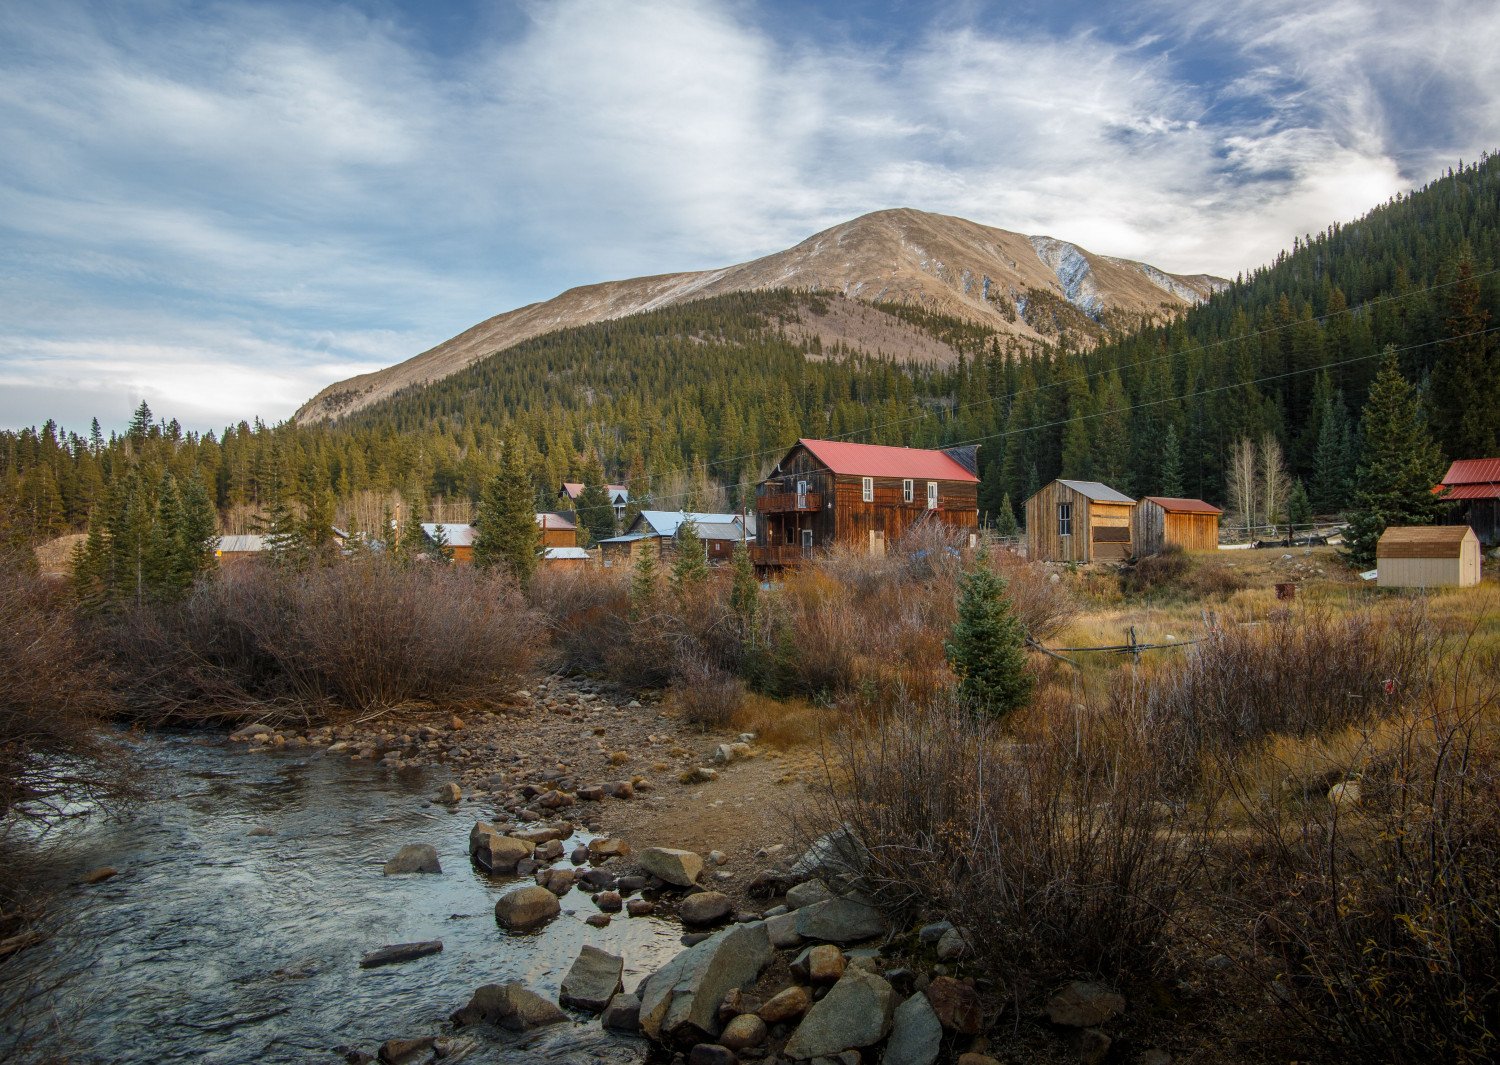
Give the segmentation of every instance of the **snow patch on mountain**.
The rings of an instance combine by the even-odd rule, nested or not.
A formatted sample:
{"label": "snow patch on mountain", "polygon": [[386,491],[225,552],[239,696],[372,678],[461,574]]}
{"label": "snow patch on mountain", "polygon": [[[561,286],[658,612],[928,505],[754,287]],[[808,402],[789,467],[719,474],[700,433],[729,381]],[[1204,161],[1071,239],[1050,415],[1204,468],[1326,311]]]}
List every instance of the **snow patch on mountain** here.
{"label": "snow patch on mountain", "polygon": [[1091,317],[1097,318],[1107,307],[1101,296],[1088,259],[1075,245],[1046,236],[1032,236],[1028,238],[1038,257],[1057,277],[1066,299]]}

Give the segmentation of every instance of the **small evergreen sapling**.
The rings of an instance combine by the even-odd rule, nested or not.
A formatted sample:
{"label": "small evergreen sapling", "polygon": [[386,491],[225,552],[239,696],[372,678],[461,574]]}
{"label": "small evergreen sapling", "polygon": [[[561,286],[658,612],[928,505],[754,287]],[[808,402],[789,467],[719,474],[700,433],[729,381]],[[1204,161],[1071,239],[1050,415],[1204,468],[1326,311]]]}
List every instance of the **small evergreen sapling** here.
{"label": "small evergreen sapling", "polygon": [[1006,581],[992,571],[982,556],[977,567],[962,576],[957,620],[944,647],[947,660],[958,679],[958,695],[976,712],[1002,718],[1028,702],[1035,679],[1027,667],[1025,651],[1025,631],[1005,592]]}

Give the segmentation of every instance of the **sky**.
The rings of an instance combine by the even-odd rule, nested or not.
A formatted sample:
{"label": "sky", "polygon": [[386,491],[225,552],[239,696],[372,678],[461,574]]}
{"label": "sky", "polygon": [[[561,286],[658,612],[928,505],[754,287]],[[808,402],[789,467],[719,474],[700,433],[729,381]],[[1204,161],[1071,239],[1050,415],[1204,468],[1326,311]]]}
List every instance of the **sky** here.
{"label": "sky", "polygon": [[1296,236],[1347,220],[1500,144],[1500,10],[1495,0],[1180,0],[822,3],[805,0],[565,0],[332,3],[16,0],[0,25],[0,425],[123,426],[139,401],[197,431],[257,417],[278,422],[327,383],[407,358],[494,314],[594,281],[731,264],[788,247],[828,225],[898,205],[946,213],[1184,272],[1231,276],[1269,261]]}

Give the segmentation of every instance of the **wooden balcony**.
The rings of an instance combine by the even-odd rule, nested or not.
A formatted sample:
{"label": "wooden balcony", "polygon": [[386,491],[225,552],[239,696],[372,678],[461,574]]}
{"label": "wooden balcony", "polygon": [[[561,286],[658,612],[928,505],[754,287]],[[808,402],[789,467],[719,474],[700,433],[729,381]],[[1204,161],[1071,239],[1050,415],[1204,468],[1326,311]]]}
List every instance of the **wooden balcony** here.
{"label": "wooden balcony", "polygon": [[805,549],[799,545],[787,544],[777,544],[763,545],[751,544],[749,548],[752,562],[759,567],[784,567],[801,565],[811,558],[811,549]]}
{"label": "wooden balcony", "polygon": [[822,508],[822,493],[809,492],[799,496],[793,492],[759,494],[756,499],[756,511],[763,513],[815,512]]}

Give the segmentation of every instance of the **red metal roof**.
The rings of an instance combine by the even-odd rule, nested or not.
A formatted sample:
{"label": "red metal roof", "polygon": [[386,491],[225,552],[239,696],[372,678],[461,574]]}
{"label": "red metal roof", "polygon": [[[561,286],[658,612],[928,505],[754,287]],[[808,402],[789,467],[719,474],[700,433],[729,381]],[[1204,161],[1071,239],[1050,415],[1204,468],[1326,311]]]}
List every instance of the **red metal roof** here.
{"label": "red metal roof", "polygon": [[1160,506],[1167,512],[1181,513],[1223,514],[1222,510],[1209,504],[1202,500],[1172,497],[1148,496],[1144,498]]}
{"label": "red metal roof", "polygon": [[[1447,492],[1443,497],[1445,501],[1458,500],[1500,499],[1500,482],[1490,484],[1462,484],[1449,486]],[[1442,491],[1443,486],[1437,486],[1433,492]]]}
{"label": "red metal roof", "polygon": [[980,480],[943,451],[809,439],[803,438],[798,442],[836,474],[849,475],[955,481],[973,483]]}
{"label": "red metal roof", "polygon": [[1489,483],[1500,484],[1500,458],[1483,458],[1479,459],[1463,459],[1454,461],[1445,475],[1442,483],[1446,485],[1481,484]]}

